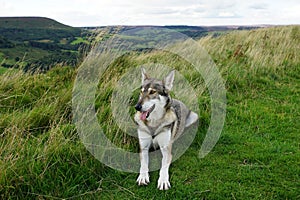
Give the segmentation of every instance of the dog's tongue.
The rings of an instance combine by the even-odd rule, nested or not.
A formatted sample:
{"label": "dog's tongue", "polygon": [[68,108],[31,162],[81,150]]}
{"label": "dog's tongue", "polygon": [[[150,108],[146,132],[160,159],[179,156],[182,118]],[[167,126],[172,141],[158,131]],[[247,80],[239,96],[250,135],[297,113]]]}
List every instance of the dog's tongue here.
{"label": "dog's tongue", "polygon": [[146,120],[148,112],[149,111],[144,111],[146,112],[141,112],[140,119],[142,120]]}

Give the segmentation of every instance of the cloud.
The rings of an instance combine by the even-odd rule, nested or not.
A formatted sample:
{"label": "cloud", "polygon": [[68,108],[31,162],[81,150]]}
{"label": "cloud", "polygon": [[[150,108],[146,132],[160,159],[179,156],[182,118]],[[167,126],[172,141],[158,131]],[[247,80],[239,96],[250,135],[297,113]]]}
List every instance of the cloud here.
{"label": "cloud", "polygon": [[221,10],[234,9],[240,4],[234,0],[228,1],[227,1],[211,0],[208,4],[209,8],[212,9]]}
{"label": "cloud", "polygon": [[8,1],[2,1],[4,0],[0,1],[0,11],[1,15],[9,15],[9,13],[13,11],[13,7],[11,3]]}
{"label": "cloud", "polygon": [[166,15],[175,14],[179,12],[177,9],[171,8],[164,8],[158,7],[154,7],[152,8],[148,9],[150,8],[144,10],[143,12],[144,14],[157,15]]}
{"label": "cloud", "polygon": [[244,17],[233,12],[227,11],[223,11],[219,12],[216,12],[210,13],[203,17],[208,18],[221,18],[219,19],[226,18],[242,18]]}
{"label": "cloud", "polygon": [[58,21],[68,25],[77,24],[75,25],[79,27],[90,26],[100,25],[102,24],[107,20],[100,16],[95,14],[91,14],[87,12],[81,11],[70,11],[66,12],[59,11],[49,14],[52,18]]}
{"label": "cloud", "polygon": [[128,0],[100,0],[42,0],[30,0],[26,1],[12,0],[0,0],[0,16],[43,16],[53,18],[63,23],[74,26],[90,26],[113,25],[141,25],[145,24],[152,25],[163,25],[174,24],[197,25],[248,24],[261,24],[265,23],[278,24],[284,24],[299,23],[300,19],[299,12],[299,0],[289,0],[285,1],[273,0],[254,0],[248,1],[226,0],[212,0],[208,1],[200,0]]}
{"label": "cloud", "polygon": [[266,4],[253,4],[249,6],[250,9],[259,10],[264,10],[268,9],[268,5]]}
{"label": "cloud", "polygon": [[217,16],[217,17],[222,18],[234,18],[241,17],[236,14],[232,12],[228,12],[224,11],[226,12],[219,12]]}
{"label": "cloud", "polygon": [[[159,7],[163,8],[170,7],[185,7],[202,4],[202,1],[200,0],[150,0],[128,0],[129,3],[130,1],[132,6],[143,7]],[[122,0],[118,0],[120,1]]]}

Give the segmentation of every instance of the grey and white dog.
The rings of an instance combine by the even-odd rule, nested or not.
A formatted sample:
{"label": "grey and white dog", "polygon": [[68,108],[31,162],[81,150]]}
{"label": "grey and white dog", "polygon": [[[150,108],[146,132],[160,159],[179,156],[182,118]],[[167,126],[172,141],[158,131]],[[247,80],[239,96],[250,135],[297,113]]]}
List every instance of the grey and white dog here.
{"label": "grey and white dog", "polygon": [[138,135],[140,147],[140,160],[141,164],[139,177],[137,179],[138,185],[147,185],[149,182],[149,170],[148,166],[149,162],[149,148],[152,146],[159,147],[162,154],[162,160],[158,183],[158,189],[163,190],[168,190],[171,186],[169,180],[169,167],[171,163],[172,157],[171,151],[173,142],[182,134],[185,128],[195,123],[198,119],[198,115],[187,108],[187,106],[180,101],[170,97],[170,91],[173,86],[175,71],[171,71],[163,80],[152,78],[147,75],[144,69],[142,69],[142,86],[138,102],[135,107],[137,111],[134,117],[135,122],[138,124]]}

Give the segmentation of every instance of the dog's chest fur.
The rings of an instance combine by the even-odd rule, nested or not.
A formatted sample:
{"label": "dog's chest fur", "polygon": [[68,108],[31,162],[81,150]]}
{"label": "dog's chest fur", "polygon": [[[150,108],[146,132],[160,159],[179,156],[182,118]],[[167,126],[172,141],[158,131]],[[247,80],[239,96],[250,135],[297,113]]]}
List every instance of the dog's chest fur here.
{"label": "dog's chest fur", "polygon": [[135,120],[138,124],[139,125],[139,129],[144,131],[146,132],[153,137],[157,135],[161,132],[166,130],[172,128],[177,119],[176,115],[171,108],[165,114],[163,118],[155,120],[153,120],[155,119],[142,121],[140,118],[140,112],[137,112],[135,115]]}

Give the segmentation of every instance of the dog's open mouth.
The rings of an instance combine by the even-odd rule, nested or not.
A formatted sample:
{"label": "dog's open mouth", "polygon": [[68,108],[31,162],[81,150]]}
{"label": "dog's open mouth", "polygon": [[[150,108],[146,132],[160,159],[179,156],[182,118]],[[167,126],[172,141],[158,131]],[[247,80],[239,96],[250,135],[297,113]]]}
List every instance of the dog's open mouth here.
{"label": "dog's open mouth", "polygon": [[150,114],[154,109],[155,107],[155,103],[151,108],[146,111],[141,111],[140,119],[142,120],[146,120],[146,118],[148,118]]}

